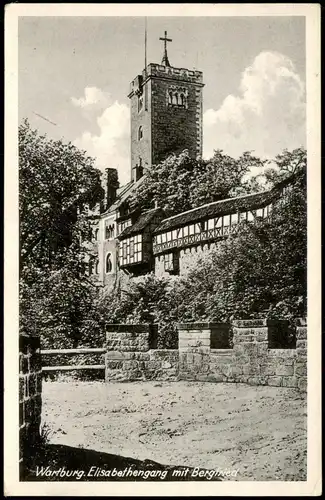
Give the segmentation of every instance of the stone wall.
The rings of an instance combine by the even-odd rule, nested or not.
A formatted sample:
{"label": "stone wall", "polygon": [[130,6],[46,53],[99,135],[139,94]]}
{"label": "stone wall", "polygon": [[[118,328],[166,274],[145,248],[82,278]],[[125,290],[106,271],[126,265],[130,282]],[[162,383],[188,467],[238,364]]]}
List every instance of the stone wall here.
{"label": "stone wall", "polygon": [[[296,349],[269,347],[274,341],[275,332],[285,332],[286,321],[257,319],[233,321],[233,326],[220,323],[195,323],[179,325],[179,350],[157,350],[155,344],[157,330],[147,325],[109,325],[107,330],[106,381],[147,380],[189,380],[198,381],[247,383],[253,385],[262,385],[291,387],[306,391],[307,385],[307,326],[305,320],[298,319],[296,333]],[[228,341],[231,329],[233,333],[232,342]],[[222,348],[211,348],[218,345]]]}
{"label": "stone wall", "polygon": [[37,336],[31,336],[24,334],[20,334],[19,341],[19,434],[20,450],[19,461],[23,462],[30,456],[32,448],[38,441],[40,437],[40,429],[42,401],[41,395],[42,389],[42,376],[40,346],[40,338]]}
{"label": "stone wall", "polygon": [[105,378],[106,382],[113,381],[124,381],[147,380],[153,379],[158,380],[176,380],[178,373],[178,350],[160,350],[156,349],[157,333],[157,328],[153,325],[106,325],[106,339]]}
{"label": "stone wall", "polygon": [[299,320],[296,332],[296,349],[273,349],[269,347],[269,333],[279,327],[280,332],[283,328],[283,321],[260,319],[262,320],[242,320],[233,322],[233,349],[210,349],[211,330],[215,328],[213,324],[203,323],[179,325],[180,373],[180,379],[221,382],[239,382],[254,385],[266,385],[298,388],[306,391],[307,357],[307,326],[305,320]]}

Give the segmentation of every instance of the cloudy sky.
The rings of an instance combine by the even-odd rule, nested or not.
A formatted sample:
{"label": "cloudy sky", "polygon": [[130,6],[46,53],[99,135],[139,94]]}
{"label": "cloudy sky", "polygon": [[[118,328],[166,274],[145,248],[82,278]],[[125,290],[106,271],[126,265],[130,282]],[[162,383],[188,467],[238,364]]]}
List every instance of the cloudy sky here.
{"label": "cloudy sky", "polygon": [[[249,149],[264,157],[272,157],[284,149],[305,146],[305,22],[303,17],[148,17],[148,62],[160,63],[162,56],[162,43],[158,40],[166,29],[173,40],[167,49],[171,66],[202,70],[205,85],[203,97],[204,129],[203,141],[205,158],[211,156],[214,149],[222,149],[230,155],[236,156]],[[144,19],[140,17],[24,17],[19,19],[19,119],[28,118],[33,127],[53,138],[63,137],[67,141],[71,141],[97,159],[97,167],[118,167],[121,183],[128,182],[130,174],[130,125],[128,91],[130,82],[144,68]]]}

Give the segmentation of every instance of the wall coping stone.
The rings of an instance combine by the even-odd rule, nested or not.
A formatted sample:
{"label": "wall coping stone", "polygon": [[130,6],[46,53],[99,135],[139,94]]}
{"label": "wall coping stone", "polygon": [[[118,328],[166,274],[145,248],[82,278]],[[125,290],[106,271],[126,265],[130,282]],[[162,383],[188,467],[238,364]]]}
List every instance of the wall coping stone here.
{"label": "wall coping stone", "polygon": [[273,319],[266,319],[268,318],[260,319],[257,318],[255,319],[233,320],[232,325],[238,328],[245,328],[250,327],[248,328],[259,327],[264,327],[282,324],[285,325],[285,324],[289,324],[289,320]]}
{"label": "wall coping stone", "polygon": [[152,332],[153,329],[155,329],[156,325],[150,324],[105,324],[105,332],[108,333],[115,333],[113,332],[120,333],[148,333]]}
{"label": "wall coping stone", "polygon": [[192,323],[180,323],[176,326],[180,330],[189,330],[208,329],[222,327],[230,327],[230,325],[231,324],[219,322],[221,323],[209,322],[195,323],[190,322]]}

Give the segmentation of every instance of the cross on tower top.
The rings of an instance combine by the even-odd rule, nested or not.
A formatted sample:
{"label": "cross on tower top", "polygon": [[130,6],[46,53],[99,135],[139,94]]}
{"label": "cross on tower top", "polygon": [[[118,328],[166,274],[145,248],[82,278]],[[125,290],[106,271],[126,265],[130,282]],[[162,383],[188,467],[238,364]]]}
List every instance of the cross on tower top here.
{"label": "cross on tower top", "polygon": [[167,31],[164,32],[164,37],[160,37],[159,40],[164,41],[164,53],[162,61],[162,65],[169,66],[171,66],[170,65],[167,54],[167,42],[172,42],[172,39],[168,38],[167,37]]}

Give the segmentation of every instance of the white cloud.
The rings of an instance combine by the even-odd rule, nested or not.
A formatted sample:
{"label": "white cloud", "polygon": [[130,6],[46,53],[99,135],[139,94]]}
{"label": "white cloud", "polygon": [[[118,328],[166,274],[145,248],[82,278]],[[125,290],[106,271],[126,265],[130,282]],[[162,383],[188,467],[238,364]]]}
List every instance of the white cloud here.
{"label": "white cloud", "polygon": [[96,87],[86,87],[84,90],[84,97],[76,98],[72,96],[71,101],[75,107],[79,107],[83,109],[91,109],[95,108],[99,106],[106,106],[109,101],[110,95],[106,92],[104,92],[100,89]]}
{"label": "white cloud", "polygon": [[98,135],[94,134],[89,131],[85,131],[81,136],[73,142],[79,148],[87,151],[89,155],[96,159],[96,166],[102,170],[108,167],[118,169],[120,185],[124,184],[130,180],[130,154],[129,150],[130,146],[130,111],[128,106],[127,106],[116,101],[107,107],[96,119],[99,130]]}
{"label": "white cloud", "polygon": [[273,157],[285,148],[291,149],[301,146],[305,146],[306,141],[305,106],[305,89],[304,84],[297,73],[291,60],[282,54],[273,52],[261,52],[254,60],[251,66],[246,68],[242,74],[238,95],[228,95],[218,110],[208,109],[204,114],[203,120],[204,126],[204,157],[211,157],[214,149],[222,149],[227,153],[235,157],[248,150],[254,150],[255,154],[266,158]]}

